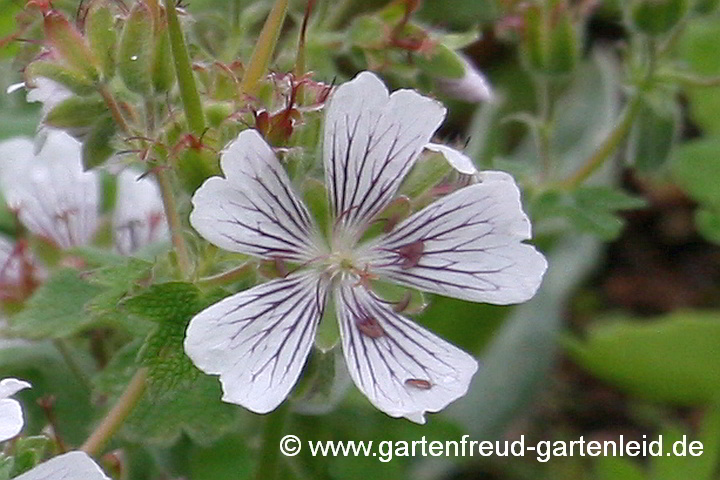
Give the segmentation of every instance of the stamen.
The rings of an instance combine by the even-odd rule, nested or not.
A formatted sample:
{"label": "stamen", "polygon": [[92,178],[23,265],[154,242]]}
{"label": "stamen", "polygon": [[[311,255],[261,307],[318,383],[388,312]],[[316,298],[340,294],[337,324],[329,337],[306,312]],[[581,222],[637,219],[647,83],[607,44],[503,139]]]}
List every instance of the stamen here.
{"label": "stamen", "polygon": [[410,378],[410,379],[405,380],[405,384],[412,387],[422,390],[428,390],[432,388],[432,384],[428,381],[423,379]]}
{"label": "stamen", "polygon": [[386,335],[386,333],[384,329],[374,317],[368,316],[363,316],[357,320],[356,324],[361,333],[371,338],[379,338]]}
{"label": "stamen", "polygon": [[400,247],[395,250],[400,257],[401,261],[401,269],[406,270],[417,266],[424,252],[424,242],[420,240],[416,241]]}

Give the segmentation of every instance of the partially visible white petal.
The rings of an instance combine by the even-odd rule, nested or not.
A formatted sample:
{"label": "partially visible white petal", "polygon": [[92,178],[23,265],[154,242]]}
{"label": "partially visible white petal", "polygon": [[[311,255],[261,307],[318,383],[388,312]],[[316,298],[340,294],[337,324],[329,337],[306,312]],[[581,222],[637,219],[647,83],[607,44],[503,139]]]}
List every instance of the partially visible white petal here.
{"label": "partially visible white petal", "polygon": [[[472,377],[479,366],[473,357],[395,312],[352,278],[344,278],[336,290],[335,302],[345,357],[350,375],[357,386],[378,409],[393,417],[404,417],[417,423],[425,423],[425,412],[437,412],[466,393]],[[374,322],[373,334],[369,335],[361,325]]]}
{"label": "partially visible white petal", "polygon": [[[15,246],[8,240],[4,236],[0,235],[0,289],[3,284],[16,284],[21,280],[22,274],[22,267],[15,255]],[[1,392],[0,397],[2,397]]]}
{"label": "partially visible white petal", "polygon": [[468,175],[473,175],[479,173],[472,160],[472,159],[463,153],[455,149],[442,144],[428,143],[425,147],[425,149],[433,151],[442,154],[449,164],[460,173]]}
{"label": "partially visible white petal", "polygon": [[339,86],[331,97],[325,121],[324,140],[324,154],[325,174],[335,226],[334,238],[344,243],[336,246],[341,248],[349,246],[372,220],[393,198],[402,180],[445,117],[445,108],[439,103],[412,90],[399,90],[390,95],[381,80],[371,72],[362,72],[351,81]]}
{"label": "partially visible white petal", "polygon": [[325,306],[328,284],[316,271],[309,271],[270,281],[226,298],[201,312],[192,319],[186,333],[185,350],[196,366],[206,373],[220,375],[224,401],[241,405],[255,413],[266,413],[276,408],[287,396],[299,377],[313,343],[317,326]]}
{"label": "partially visible white petal", "polygon": [[0,442],[5,441],[14,437],[20,433],[24,424],[23,412],[18,401],[11,399],[0,399]]}
{"label": "partially visible white petal", "polygon": [[159,187],[153,179],[149,177],[139,178],[141,173],[127,168],[117,176],[117,198],[113,218],[113,229],[116,249],[123,254],[129,254],[146,245],[167,238],[168,234],[168,228]]}
{"label": "partially visible white petal", "polygon": [[388,234],[365,247],[359,258],[366,258],[370,272],[386,277],[397,283],[438,294],[478,302],[509,304],[526,301],[536,293],[547,266],[546,258],[533,247],[522,242],[531,236],[530,222],[522,209],[519,190],[511,176],[500,172],[480,176],[481,183],[471,185],[440,199],[405,220]]}
{"label": "partially visible white petal", "polygon": [[42,118],[46,117],[49,112],[56,106],[63,101],[73,96],[72,92],[62,85],[54,81],[44,77],[37,77],[33,80],[34,86],[28,90],[26,100],[29,102],[38,102],[42,103]]}
{"label": "partially visible white petal", "polygon": [[493,97],[489,83],[485,77],[464,55],[459,55],[464,65],[465,73],[463,77],[458,79],[437,77],[436,81],[440,90],[448,96],[472,103],[478,103],[484,101],[490,101]]}
{"label": "partially visible white petal", "polygon": [[101,469],[86,453],[79,451],[72,451],[53,458],[41,464],[29,471],[15,478],[15,480],[110,480]]}
{"label": "partially visible white petal", "polygon": [[18,82],[20,83],[11,84],[11,85],[7,87],[6,92],[7,94],[11,94],[17,91],[21,90],[25,88],[25,83],[23,82]]}
{"label": "partially visible white petal", "polygon": [[0,381],[0,442],[7,440],[14,437],[20,433],[24,424],[23,412],[18,401],[8,398],[18,392],[32,386],[27,382],[11,378],[6,378]]}
{"label": "partially visible white petal", "polygon": [[31,388],[31,384],[25,381],[12,378],[6,378],[0,381],[0,399],[5,399],[24,389]]}
{"label": "partially visible white petal", "polygon": [[9,205],[17,210],[20,221],[33,233],[51,240],[62,248],[84,245],[90,242],[96,230],[98,221],[99,183],[97,176],[91,172],[84,172],[82,168],[81,144],[63,132],[53,130],[48,132],[48,138],[39,154],[33,157],[31,141],[17,140],[0,145],[0,185]]}
{"label": "partially visible white petal", "polygon": [[190,216],[190,223],[204,238],[223,249],[269,259],[279,258],[291,261],[305,262],[319,255],[317,230],[305,206],[294,192],[287,174],[268,145],[256,130],[244,130],[227,148],[222,155],[221,166],[226,178],[216,177],[209,178],[195,193],[192,199],[194,208]]}

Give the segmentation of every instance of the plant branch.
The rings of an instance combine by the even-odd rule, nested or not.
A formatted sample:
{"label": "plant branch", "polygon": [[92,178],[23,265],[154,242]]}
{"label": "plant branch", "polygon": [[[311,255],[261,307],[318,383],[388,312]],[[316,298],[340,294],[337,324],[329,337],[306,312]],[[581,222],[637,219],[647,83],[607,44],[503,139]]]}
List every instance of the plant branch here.
{"label": "plant branch", "polygon": [[191,265],[190,259],[182,230],[182,223],[179,216],[171,182],[169,176],[162,165],[155,172],[155,174],[160,190],[164,208],[171,236],[171,240],[176,254],[179,269],[182,277],[186,279],[189,274]]}
{"label": "plant branch", "polygon": [[117,431],[145,392],[147,386],[148,368],[141,368],[134,375],[125,391],[116,403],[82,446],[81,450],[92,456],[97,456],[109,440]]}

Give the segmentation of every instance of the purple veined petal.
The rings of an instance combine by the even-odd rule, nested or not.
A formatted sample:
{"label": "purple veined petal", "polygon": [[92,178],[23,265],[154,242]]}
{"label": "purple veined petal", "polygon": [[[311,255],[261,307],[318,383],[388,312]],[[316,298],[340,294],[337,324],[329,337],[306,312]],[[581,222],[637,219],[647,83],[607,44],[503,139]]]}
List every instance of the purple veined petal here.
{"label": "purple veined petal", "polygon": [[224,394],[223,401],[237,404],[257,413],[266,413],[276,408],[286,397],[298,379],[314,341],[316,329],[325,307],[329,282],[316,271],[306,271],[262,284],[229,297],[202,311],[192,319],[186,333],[185,350],[196,366],[206,373],[219,375]]}
{"label": "purple veined petal", "polygon": [[117,197],[115,209],[113,213],[113,227],[115,246],[120,253],[127,255],[144,246],[159,240],[167,239],[168,233],[168,228],[159,187],[153,179],[149,177],[140,178],[141,173],[133,170],[125,170],[117,176]]}
{"label": "purple veined petal", "polygon": [[99,181],[94,172],[83,172],[81,160],[81,144],[68,135],[58,130],[49,130],[47,139],[40,152],[34,156],[32,142],[25,140],[11,140],[0,145],[2,168],[0,172],[0,185],[9,205],[18,212],[18,219],[34,234],[46,238],[61,248],[85,245],[92,240],[98,226]]}
{"label": "purple veined petal", "polygon": [[20,433],[24,424],[23,413],[19,402],[9,397],[24,389],[32,387],[28,382],[11,378],[6,378],[0,381],[0,442],[14,437]]}
{"label": "purple veined petal", "polygon": [[39,465],[27,472],[15,478],[15,480],[110,480],[93,460],[85,453],[81,451],[72,451],[53,458]]}
{"label": "purple veined petal", "polygon": [[399,185],[445,116],[445,108],[439,103],[412,90],[398,90],[390,95],[380,79],[370,72],[362,72],[351,81],[339,86],[331,97],[325,121],[324,142],[324,154],[325,174],[335,226],[334,239],[344,243],[338,247],[346,247],[357,239],[367,225],[393,198]]}
{"label": "purple veined petal", "polygon": [[478,367],[476,360],[470,355],[395,312],[352,278],[345,277],[335,291],[335,300],[344,353],[350,375],[357,386],[368,398],[373,405],[392,417],[404,417],[417,423],[425,423],[425,412],[437,412],[467,392],[471,380]]}
{"label": "purple veined petal", "polygon": [[466,175],[474,175],[478,173],[478,171],[473,162],[472,159],[460,151],[442,144],[432,143],[428,143],[425,147],[425,149],[436,152],[441,154],[452,167],[459,172]]}
{"label": "purple veined petal", "polygon": [[547,266],[544,256],[532,246],[521,242],[531,237],[530,221],[522,210],[519,190],[511,176],[501,172],[484,172],[478,176],[482,182],[464,188],[438,200],[399,224],[393,231],[369,245],[363,246],[363,252],[357,257],[365,259],[371,272],[403,285],[438,294],[478,302],[509,304],[527,301],[537,291]]}
{"label": "purple veined petal", "polygon": [[256,130],[244,130],[222,153],[221,166],[225,177],[211,177],[195,192],[192,201],[194,208],[190,216],[191,225],[207,240],[223,249],[269,259],[279,258],[291,261],[306,262],[322,254],[317,229],[306,208],[293,190],[289,177],[268,145]]}

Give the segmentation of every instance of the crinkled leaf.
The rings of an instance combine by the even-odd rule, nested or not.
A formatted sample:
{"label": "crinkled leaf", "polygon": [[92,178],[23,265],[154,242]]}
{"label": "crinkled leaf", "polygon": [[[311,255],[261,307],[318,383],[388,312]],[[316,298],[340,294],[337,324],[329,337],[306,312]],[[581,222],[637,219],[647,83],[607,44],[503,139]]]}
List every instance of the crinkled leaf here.
{"label": "crinkled leaf", "polygon": [[75,334],[86,328],[91,324],[92,320],[85,307],[87,303],[103,290],[99,287],[92,284],[83,278],[79,272],[71,269],[61,269],[53,274],[50,279],[37,290],[29,300],[25,309],[10,319],[10,323],[13,331],[17,335],[32,339],[51,338],[64,338]]}
{"label": "crinkled leaf", "polygon": [[720,350],[716,347],[720,341],[720,314],[716,312],[684,312],[672,314],[656,320],[639,323],[633,319],[619,318],[613,322],[598,325],[589,332],[586,340],[571,338],[565,342],[571,356],[582,366],[598,377],[634,394],[659,401],[682,405],[692,405],[707,404],[717,400],[720,393]]}
{"label": "crinkled leaf", "polygon": [[[197,373],[192,381],[177,383],[180,388],[158,392],[157,386],[168,386],[153,380],[149,385],[147,393],[139,402],[125,422],[121,432],[128,440],[161,445],[170,445],[184,432],[196,442],[205,445],[212,442],[233,428],[235,422],[236,408],[221,401],[222,392],[216,379]],[[99,389],[117,398],[134,373],[141,364],[142,354],[140,350],[143,342],[134,342],[117,353],[103,372],[94,379]]]}

